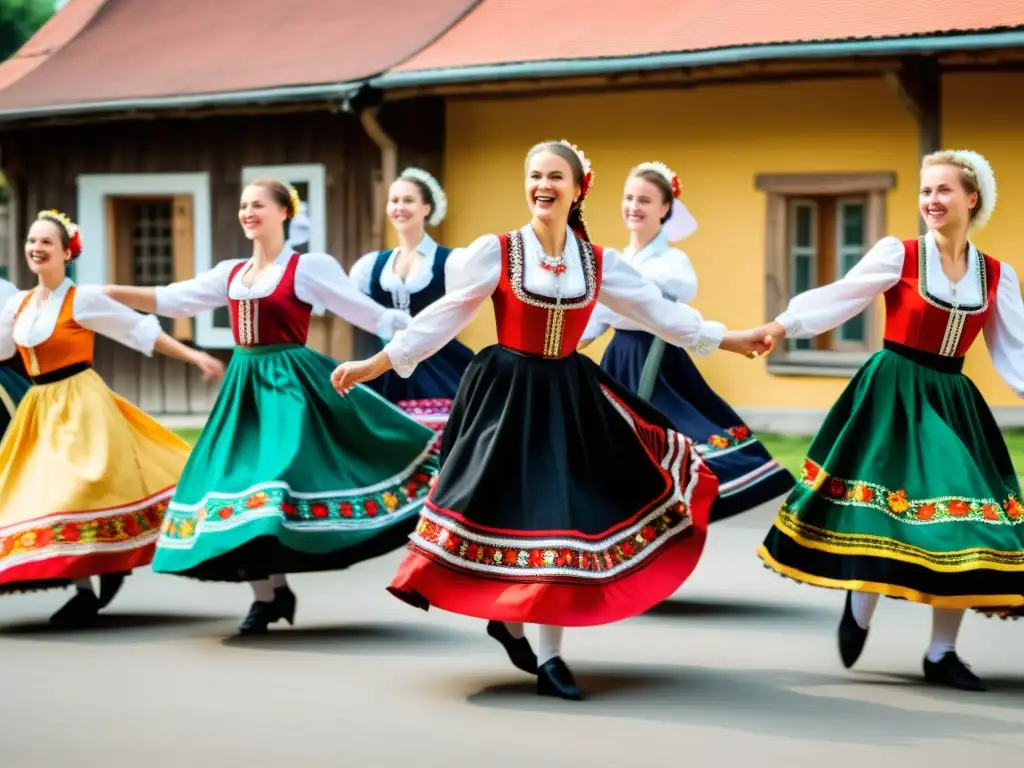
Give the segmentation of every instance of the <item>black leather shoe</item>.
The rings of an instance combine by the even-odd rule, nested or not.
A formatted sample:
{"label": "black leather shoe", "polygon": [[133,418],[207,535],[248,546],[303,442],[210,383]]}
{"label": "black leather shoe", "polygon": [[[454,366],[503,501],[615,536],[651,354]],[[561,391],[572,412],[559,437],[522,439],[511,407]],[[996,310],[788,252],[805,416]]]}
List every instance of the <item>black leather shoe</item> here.
{"label": "black leather shoe", "polygon": [[961,690],[980,692],[987,690],[982,682],[958,656],[955,651],[949,651],[937,662],[931,662],[926,656],[923,662],[924,676],[927,682]]}
{"label": "black leather shoe", "polygon": [[239,634],[246,635],[266,632],[268,626],[281,618],[275,603],[269,602],[254,601],[251,606],[249,612],[238,628]]}
{"label": "black leather shoe", "polygon": [[849,669],[855,664],[862,652],[868,635],[868,630],[862,629],[855,620],[852,611],[852,592],[847,592],[845,607],[838,630],[838,641],[840,657],[845,668]]}
{"label": "black leather shoe", "polygon": [[571,671],[561,657],[554,657],[540,666],[538,670],[537,687],[537,695],[557,697],[564,699],[579,701],[583,699],[582,693],[578,687]]}
{"label": "black leather shoe", "polygon": [[488,621],[487,634],[499,642],[505,649],[512,664],[519,669],[529,674],[537,674],[537,658],[526,638],[514,638],[502,621]]}
{"label": "black leather shoe", "polygon": [[98,600],[100,609],[104,608],[110,604],[110,603],[119,592],[128,573],[122,572],[123,573],[104,574],[99,577],[100,587]]}
{"label": "black leather shoe", "polygon": [[81,627],[88,626],[94,623],[100,607],[100,601],[92,590],[77,589],[75,595],[60,609],[50,617],[50,623],[57,626],[68,627]]}
{"label": "black leather shoe", "polygon": [[289,625],[294,625],[294,619],[297,602],[297,598],[287,585],[274,589],[274,600],[273,604],[277,611],[278,617],[287,621]]}

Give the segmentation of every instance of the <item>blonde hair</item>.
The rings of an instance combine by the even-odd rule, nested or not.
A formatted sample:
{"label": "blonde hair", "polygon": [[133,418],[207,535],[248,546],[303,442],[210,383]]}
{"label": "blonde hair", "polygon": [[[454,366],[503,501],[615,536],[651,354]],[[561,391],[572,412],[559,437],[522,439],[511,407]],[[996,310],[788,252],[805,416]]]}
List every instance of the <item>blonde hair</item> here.
{"label": "blonde hair", "polygon": [[991,167],[982,155],[974,152],[965,150],[942,150],[926,155],[922,160],[921,169],[939,165],[946,165],[958,169],[962,186],[968,194],[976,193],[978,197],[976,205],[970,212],[969,221],[971,226],[984,226],[995,207],[996,195],[996,184]]}

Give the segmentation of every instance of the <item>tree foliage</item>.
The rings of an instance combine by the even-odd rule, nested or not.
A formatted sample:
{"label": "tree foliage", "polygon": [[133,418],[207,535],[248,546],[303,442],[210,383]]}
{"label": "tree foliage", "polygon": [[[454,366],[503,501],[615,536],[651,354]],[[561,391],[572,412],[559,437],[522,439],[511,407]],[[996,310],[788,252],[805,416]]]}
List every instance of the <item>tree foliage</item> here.
{"label": "tree foliage", "polygon": [[0,61],[5,60],[15,53],[53,14],[55,6],[53,0],[0,0]]}

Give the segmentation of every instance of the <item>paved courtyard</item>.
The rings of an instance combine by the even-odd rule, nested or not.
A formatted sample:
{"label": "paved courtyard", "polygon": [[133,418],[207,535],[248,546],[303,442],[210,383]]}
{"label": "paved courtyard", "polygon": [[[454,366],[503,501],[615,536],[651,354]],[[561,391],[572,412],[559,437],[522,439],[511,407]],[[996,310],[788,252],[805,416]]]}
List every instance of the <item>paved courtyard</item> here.
{"label": "paved courtyard", "polygon": [[775,509],[767,506],[714,528],[698,572],[673,599],[631,622],[567,631],[564,651],[591,699],[581,704],[535,697],[530,679],[513,669],[477,620],[407,607],[383,591],[400,557],[399,553],[343,573],[298,576],[291,581],[299,598],[297,625],[252,640],[231,637],[251,598],[246,586],[201,583],[140,571],[128,581],[100,628],[74,633],[50,631],[45,620],[67,597],[55,591],[0,599],[0,727],[4,768],[171,767],[460,766],[690,766],[724,768],[729,763],[763,766],[912,766],[1013,765],[1024,744],[1024,625],[967,617],[960,645],[963,656],[991,687],[985,695],[930,689],[920,682],[920,660],[931,629],[928,609],[884,600],[858,671],[843,671],[835,647],[835,630],[842,603],[841,594],[799,586],[764,571],[754,553]]}

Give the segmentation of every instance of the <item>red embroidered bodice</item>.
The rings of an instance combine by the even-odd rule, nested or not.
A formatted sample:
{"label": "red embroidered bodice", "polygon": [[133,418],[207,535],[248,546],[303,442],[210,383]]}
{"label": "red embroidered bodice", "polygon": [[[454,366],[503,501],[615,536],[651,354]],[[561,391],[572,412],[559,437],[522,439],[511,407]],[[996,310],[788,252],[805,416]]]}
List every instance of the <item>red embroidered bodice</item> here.
{"label": "red embroidered bodice", "polygon": [[954,306],[930,295],[927,290],[927,263],[923,238],[904,241],[905,257],[900,281],[885,292],[886,313],[885,340],[921,351],[948,357],[963,357],[982,330],[991,312],[995,310],[996,293],[1000,277],[1001,266],[999,261],[979,253],[979,263],[982,302],[980,306]]}
{"label": "red embroidered bodice", "polygon": [[521,233],[517,231],[500,235],[503,267],[498,286],[492,297],[499,344],[522,353],[550,358],[564,358],[574,353],[596,304],[601,282],[602,268],[602,249],[578,238],[579,250],[583,266],[586,289],[581,296],[564,297],[558,302],[553,298],[530,293],[525,287],[524,247]]}
{"label": "red embroidered bodice", "polygon": [[[294,252],[289,258],[280,280],[270,295],[260,298],[238,300],[229,298],[232,326],[235,342],[240,346],[257,346],[290,343],[305,345],[308,335],[312,306],[300,300],[295,293],[295,277],[300,255]],[[248,262],[243,262],[232,269],[229,278],[229,286],[239,271],[245,268]]]}

